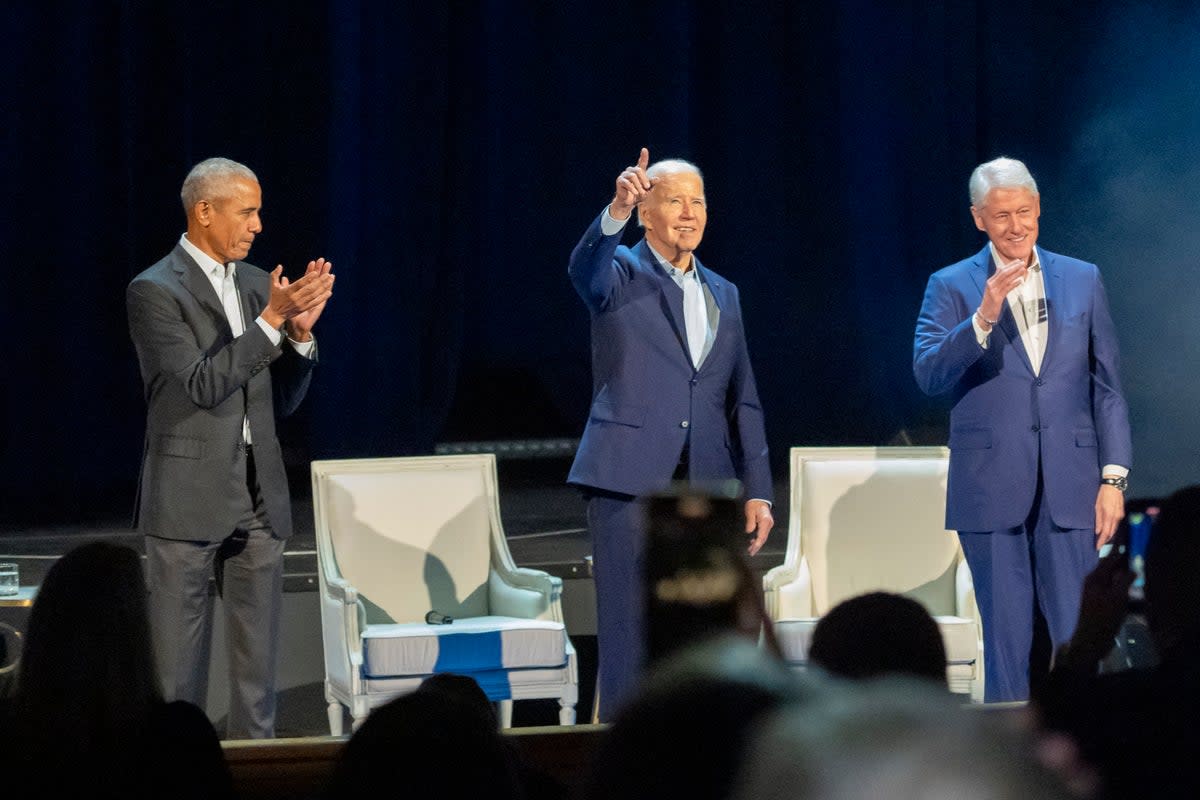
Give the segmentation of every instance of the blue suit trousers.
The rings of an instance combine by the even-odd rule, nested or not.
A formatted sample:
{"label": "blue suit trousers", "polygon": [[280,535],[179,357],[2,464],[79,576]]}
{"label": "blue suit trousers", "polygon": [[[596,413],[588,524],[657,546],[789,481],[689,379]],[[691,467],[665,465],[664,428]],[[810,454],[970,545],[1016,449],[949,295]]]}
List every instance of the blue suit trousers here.
{"label": "blue suit trousers", "polygon": [[1025,523],[1014,528],[983,532],[958,532],[973,578],[983,629],[985,674],[984,700],[988,702],[1028,700],[1030,687],[1031,651],[1034,647],[1035,615],[1040,612],[1045,621],[1053,650],[1069,641],[1077,621],[1084,577],[1097,565],[1094,530],[1088,529],[1064,529],[1053,524],[1039,478],[1034,502]]}

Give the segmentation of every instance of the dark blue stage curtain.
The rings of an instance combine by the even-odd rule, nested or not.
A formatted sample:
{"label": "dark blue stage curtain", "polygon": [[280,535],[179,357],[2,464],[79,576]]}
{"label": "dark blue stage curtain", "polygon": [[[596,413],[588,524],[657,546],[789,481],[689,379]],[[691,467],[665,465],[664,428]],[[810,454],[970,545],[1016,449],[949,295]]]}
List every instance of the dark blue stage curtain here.
{"label": "dark blue stage curtain", "polygon": [[1002,154],[1026,159],[1043,186],[1042,243],[1101,264],[1125,350],[1142,489],[1159,494],[1191,476],[1198,439],[1194,270],[1199,101],[1193,87],[1200,15],[1186,4],[1035,2],[674,2],[561,0],[473,2],[4,2],[0,90],[5,290],[1,295],[0,520],[81,519],[131,508],[145,412],[122,302],[127,280],[167,252],[184,228],[177,190],[190,164],[214,154],[235,158],[255,168],[264,186],[264,229],[250,260],[296,274],[317,254],[333,259],[338,277],[335,297],[318,328],[322,362],[305,407],[281,432],[301,492],[308,458],[421,454],[445,440],[579,435],[590,396],[588,320],[564,273],[571,246],[611,196],[613,178],[639,151],[694,160],[705,170],[711,217],[701,258],[738,284],[778,471],[790,445],[944,441],[945,409],[916,390],[910,370],[912,328],[928,273],[982,246],[967,212],[966,179],[975,163]]}

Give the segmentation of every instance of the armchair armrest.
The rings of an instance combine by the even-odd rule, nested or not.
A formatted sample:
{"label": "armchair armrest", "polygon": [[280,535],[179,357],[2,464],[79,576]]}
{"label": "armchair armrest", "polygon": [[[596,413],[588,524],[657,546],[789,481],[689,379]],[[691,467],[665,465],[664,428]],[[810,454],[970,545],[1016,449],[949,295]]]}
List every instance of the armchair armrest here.
{"label": "armchair armrest", "polygon": [[806,558],[801,557],[795,566],[786,564],[773,568],[764,575],[764,603],[767,615],[772,620],[814,617],[813,609],[812,586],[810,570]]}
{"label": "armchair armrest", "polygon": [[338,576],[324,575],[325,591],[321,598],[322,632],[324,655],[328,677],[343,686],[354,686],[360,679],[360,671],[363,661],[361,634],[365,626],[365,610],[356,590],[349,582]]}
{"label": "armchair armrest", "polygon": [[495,569],[490,572],[488,584],[490,608],[493,614],[530,619],[543,619],[562,622],[561,600],[562,580],[543,571],[524,568],[517,568],[503,573]]}
{"label": "armchair armrest", "polygon": [[325,575],[325,581],[326,591],[330,598],[345,603],[352,604],[357,602],[357,590],[346,580],[338,576]]}

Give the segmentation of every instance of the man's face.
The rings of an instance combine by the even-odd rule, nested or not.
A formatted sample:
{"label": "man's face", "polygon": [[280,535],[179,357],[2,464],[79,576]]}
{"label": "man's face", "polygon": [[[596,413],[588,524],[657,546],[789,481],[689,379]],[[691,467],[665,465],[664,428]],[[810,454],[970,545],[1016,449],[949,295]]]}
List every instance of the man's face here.
{"label": "man's face", "polygon": [[699,176],[693,173],[676,173],[662,176],[657,180],[648,197],[640,206],[640,215],[648,243],[663,256],[671,260],[684,253],[690,253],[698,247],[703,237],[707,215],[703,184]]}
{"label": "man's face", "polygon": [[234,178],[225,183],[214,199],[200,201],[195,212],[199,230],[199,241],[192,242],[222,264],[244,259],[248,254],[255,237],[262,229],[259,213],[261,208],[261,192],[259,184],[255,181],[243,178]]}
{"label": "man's face", "polygon": [[989,191],[980,207],[972,206],[971,211],[977,228],[987,234],[1004,263],[1019,259],[1029,263],[1038,234],[1038,220],[1040,216],[1040,198],[1025,188],[994,188]]}

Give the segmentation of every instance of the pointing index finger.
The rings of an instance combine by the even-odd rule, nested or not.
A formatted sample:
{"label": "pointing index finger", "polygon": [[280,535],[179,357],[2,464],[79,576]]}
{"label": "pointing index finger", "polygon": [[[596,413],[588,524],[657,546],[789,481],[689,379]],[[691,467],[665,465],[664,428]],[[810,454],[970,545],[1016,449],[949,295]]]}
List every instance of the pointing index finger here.
{"label": "pointing index finger", "polygon": [[645,170],[649,162],[648,148],[641,148],[637,164],[638,168],[642,170]]}

